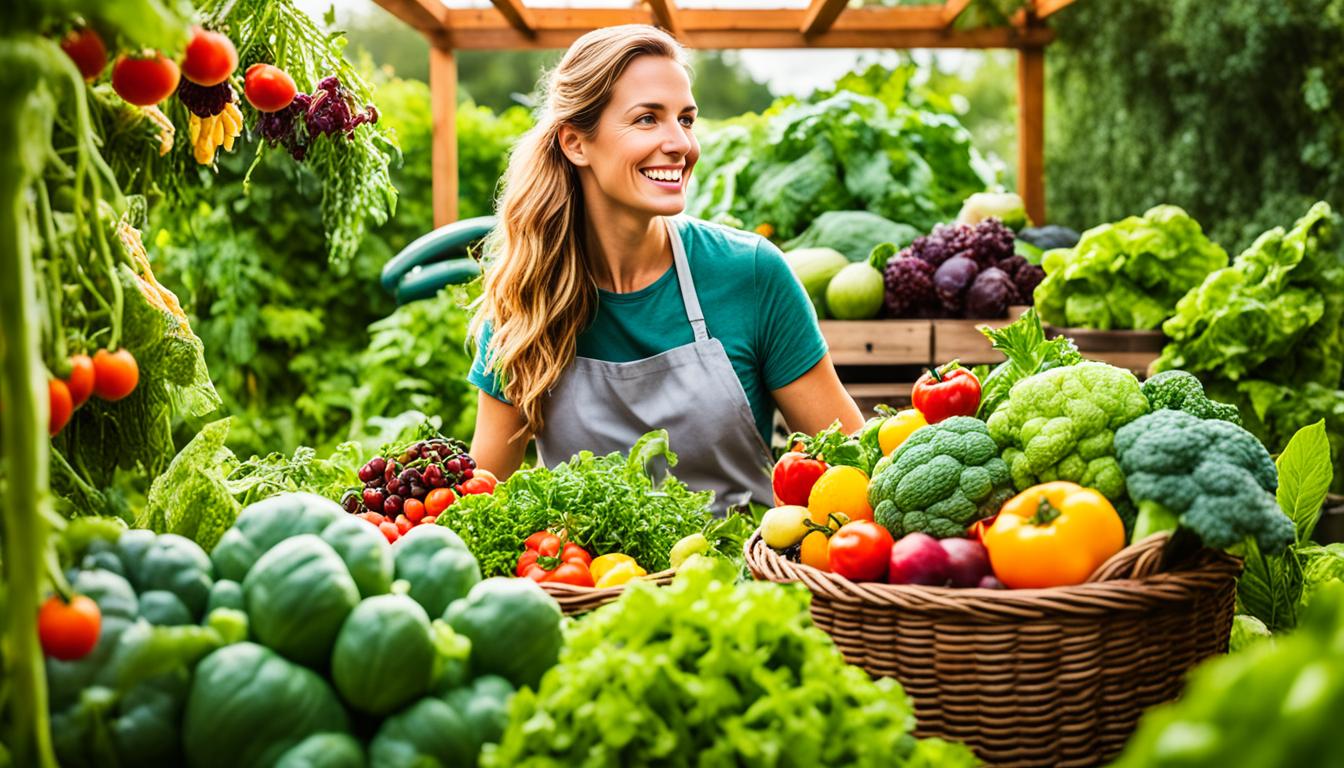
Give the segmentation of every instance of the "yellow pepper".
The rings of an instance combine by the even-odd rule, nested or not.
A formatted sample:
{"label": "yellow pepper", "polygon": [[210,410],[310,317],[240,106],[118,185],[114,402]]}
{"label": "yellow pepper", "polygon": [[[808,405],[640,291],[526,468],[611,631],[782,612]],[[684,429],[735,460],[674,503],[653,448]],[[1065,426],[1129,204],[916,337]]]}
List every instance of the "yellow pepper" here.
{"label": "yellow pepper", "polygon": [[589,571],[595,583],[601,581],[604,576],[615,566],[622,563],[636,564],[634,558],[628,555],[621,553],[611,553],[594,558],[589,567]]}
{"label": "yellow pepper", "polygon": [[605,572],[602,578],[596,581],[596,588],[605,588],[623,585],[637,578],[647,575],[646,571],[631,559],[614,564]]}
{"label": "yellow pepper", "polygon": [[881,426],[879,432],[879,443],[884,456],[890,456],[914,431],[929,424],[920,411],[913,409],[907,409],[898,412],[888,418]]}
{"label": "yellow pepper", "polygon": [[1081,584],[1103,563],[1125,546],[1123,523],[1110,502],[1099,492],[1070,482],[1056,481],[1035,485],[1004,503],[995,521],[982,533],[982,542],[988,552],[993,573],[1002,583],[1011,588],[1043,588]]}

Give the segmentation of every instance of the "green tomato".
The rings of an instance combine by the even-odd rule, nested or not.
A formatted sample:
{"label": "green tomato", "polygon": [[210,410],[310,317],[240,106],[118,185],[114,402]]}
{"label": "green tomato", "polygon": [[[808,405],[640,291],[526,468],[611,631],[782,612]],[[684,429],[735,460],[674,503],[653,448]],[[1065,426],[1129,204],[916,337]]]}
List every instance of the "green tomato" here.
{"label": "green tomato", "polygon": [[693,555],[707,553],[711,547],[709,540],[701,533],[696,533],[687,536],[678,541],[671,550],[669,555],[671,567],[675,569],[680,567],[683,563]]}

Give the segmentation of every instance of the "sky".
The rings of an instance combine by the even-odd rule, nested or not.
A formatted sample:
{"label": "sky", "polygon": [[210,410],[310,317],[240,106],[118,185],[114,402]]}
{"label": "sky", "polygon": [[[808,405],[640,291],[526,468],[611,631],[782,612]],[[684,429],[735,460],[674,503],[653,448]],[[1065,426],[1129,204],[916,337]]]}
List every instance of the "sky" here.
{"label": "sky", "polygon": [[[790,49],[786,50],[743,50],[740,63],[759,81],[765,82],[775,95],[793,94],[805,95],[820,87],[829,86],[839,77],[855,68],[857,63],[882,62],[895,62],[896,52],[861,49]],[[319,18],[329,7],[336,6],[338,21],[351,15],[381,11],[372,0],[295,0],[298,6]],[[749,8],[805,8],[810,0],[675,0],[677,7],[725,7],[731,3],[732,7]],[[525,5],[536,7],[564,7],[572,5],[587,7],[630,7],[630,0],[526,0]],[[449,0],[450,7],[490,7],[490,0]],[[936,54],[943,63],[955,66],[958,55],[956,51],[941,51]],[[914,55],[919,64],[927,64],[936,55],[931,51],[915,51]]]}

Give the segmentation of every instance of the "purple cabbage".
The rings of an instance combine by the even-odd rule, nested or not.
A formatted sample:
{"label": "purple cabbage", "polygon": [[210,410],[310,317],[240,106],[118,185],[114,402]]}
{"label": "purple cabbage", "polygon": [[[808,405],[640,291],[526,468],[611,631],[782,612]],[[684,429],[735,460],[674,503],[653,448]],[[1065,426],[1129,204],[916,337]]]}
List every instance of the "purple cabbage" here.
{"label": "purple cabbage", "polygon": [[1008,306],[1017,300],[1017,290],[1011,277],[1004,271],[996,267],[991,267],[980,272],[975,278],[965,296],[966,316],[972,318],[999,318],[1006,314]]}
{"label": "purple cabbage", "polygon": [[976,262],[967,256],[958,255],[946,260],[935,272],[933,278],[935,292],[943,308],[952,313],[960,313],[963,307],[964,295],[967,289],[973,282],[980,270]]}

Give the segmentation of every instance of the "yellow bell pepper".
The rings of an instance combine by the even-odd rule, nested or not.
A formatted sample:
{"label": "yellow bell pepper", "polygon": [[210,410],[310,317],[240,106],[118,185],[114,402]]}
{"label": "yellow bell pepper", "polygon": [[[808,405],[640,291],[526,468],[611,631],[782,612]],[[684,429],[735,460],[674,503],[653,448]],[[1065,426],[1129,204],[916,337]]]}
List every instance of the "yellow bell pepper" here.
{"label": "yellow bell pepper", "polygon": [[612,565],[596,583],[596,588],[605,588],[623,585],[637,578],[647,575],[646,571],[632,560],[624,561]]}
{"label": "yellow bell pepper", "polygon": [[595,583],[601,581],[604,576],[615,566],[622,563],[636,564],[634,558],[628,555],[621,553],[611,553],[594,558],[589,567],[589,571]]}
{"label": "yellow bell pepper", "polygon": [[1123,524],[1111,503],[1098,491],[1069,482],[1053,481],[1031,487],[1005,503],[992,524],[983,532],[982,537],[995,576],[1009,588],[1048,588],[1082,583],[1103,563],[1125,546]]}

